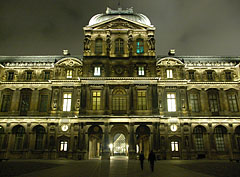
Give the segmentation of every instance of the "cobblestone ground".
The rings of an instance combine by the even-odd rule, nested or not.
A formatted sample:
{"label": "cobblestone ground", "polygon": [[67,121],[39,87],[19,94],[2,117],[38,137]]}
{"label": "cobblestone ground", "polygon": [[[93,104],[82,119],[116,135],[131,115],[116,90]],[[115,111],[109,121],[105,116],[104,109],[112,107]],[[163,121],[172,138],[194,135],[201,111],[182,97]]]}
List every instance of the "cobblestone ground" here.
{"label": "cobblestone ground", "polygon": [[10,160],[7,162],[0,162],[0,177],[10,177],[14,176],[27,177],[238,177],[240,173],[240,163],[225,161],[195,160],[171,160],[157,161],[155,164],[155,168],[153,173],[150,169],[147,161],[144,162],[144,171],[141,170],[139,161],[135,160],[128,160],[125,158],[116,157],[111,160],[84,160],[80,161],[68,160]]}

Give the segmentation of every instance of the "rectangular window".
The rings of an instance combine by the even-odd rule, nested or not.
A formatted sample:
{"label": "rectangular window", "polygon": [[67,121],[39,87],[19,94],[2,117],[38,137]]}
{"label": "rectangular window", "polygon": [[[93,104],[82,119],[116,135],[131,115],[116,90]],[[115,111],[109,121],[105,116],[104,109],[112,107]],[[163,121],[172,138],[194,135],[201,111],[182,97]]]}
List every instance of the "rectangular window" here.
{"label": "rectangular window", "polygon": [[213,72],[211,71],[207,71],[207,79],[210,81],[214,80],[213,79]]}
{"label": "rectangular window", "polygon": [[219,108],[218,97],[216,93],[209,93],[209,101],[210,111],[213,113],[215,113],[219,112]]}
{"label": "rectangular window", "polygon": [[138,75],[140,76],[144,76],[145,72],[144,74],[144,66],[139,66],[138,69]]}
{"label": "rectangular window", "polygon": [[231,72],[225,72],[225,76],[227,81],[233,80],[232,79],[232,77]]}
{"label": "rectangular window", "polygon": [[60,144],[60,151],[65,152],[67,151],[68,147],[68,142],[66,141],[61,141]]}
{"label": "rectangular window", "polygon": [[49,80],[50,78],[50,72],[49,71],[45,71],[44,74],[44,80]]}
{"label": "rectangular window", "polygon": [[190,103],[192,112],[199,112],[199,95],[195,93],[191,93],[190,96]]}
{"label": "rectangular window", "polygon": [[64,93],[63,96],[63,111],[68,111],[66,112],[71,111],[71,106],[72,94],[70,93]]}
{"label": "rectangular window", "polygon": [[73,71],[71,70],[67,70],[67,78],[72,78],[73,75]]}
{"label": "rectangular window", "polygon": [[92,109],[95,110],[100,110],[101,100],[101,91],[93,91],[92,94]]}
{"label": "rectangular window", "polygon": [[11,102],[11,95],[3,95],[2,101],[2,105],[1,110],[3,112],[8,112],[10,110]]}
{"label": "rectangular window", "polygon": [[168,108],[168,112],[176,112],[176,94],[174,93],[168,93],[167,96],[167,102]]}
{"label": "rectangular window", "polygon": [[94,76],[101,76],[101,68],[99,67],[94,67]]}
{"label": "rectangular window", "polygon": [[219,151],[224,151],[225,150],[224,143],[224,139],[223,134],[217,134],[215,135],[216,145],[216,150]]}
{"label": "rectangular window", "polygon": [[191,80],[195,80],[195,78],[194,71],[189,71],[189,79]]}
{"label": "rectangular window", "polygon": [[25,74],[28,74],[26,76],[26,80],[31,80],[32,78],[32,71],[29,71]]}
{"label": "rectangular window", "polygon": [[167,78],[173,78],[173,71],[170,69],[168,69],[166,70],[167,74]]}
{"label": "rectangular window", "polygon": [[203,135],[204,134],[196,134],[195,136],[196,150],[199,151],[203,151],[204,150]]}
{"label": "rectangular window", "polygon": [[8,80],[10,81],[14,79],[14,72],[8,72]]}
{"label": "rectangular window", "polygon": [[147,109],[146,98],[146,91],[144,90],[138,90],[137,93],[137,109],[140,110],[146,110]]}
{"label": "rectangular window", "polygon": [[175,152],[179,151],[179,146],[178,148],[179,145],[177,141],[176,142],[172,141],[171,144],[171,150],[173,151],[177,151]]}
{"label": "rectangular window", "polygon": [[40,98],[40,103],[39,112],[47,112],[48,108],[48,95],[41,95]]}
{"label": "rectangular window", "polygon": [[233,94],[229,94],[228,96],[229,108],[231,112],[238,112],[237,96],[238,95]]}

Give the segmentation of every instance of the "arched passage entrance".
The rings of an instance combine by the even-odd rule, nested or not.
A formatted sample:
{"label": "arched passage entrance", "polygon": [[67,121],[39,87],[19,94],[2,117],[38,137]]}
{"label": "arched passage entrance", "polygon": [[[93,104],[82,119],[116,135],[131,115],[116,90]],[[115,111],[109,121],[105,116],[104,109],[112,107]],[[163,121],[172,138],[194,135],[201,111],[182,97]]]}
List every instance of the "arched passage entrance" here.
{"label": "arched passage entrance", "polygon": [[136,130],[136,136],[137,142],[136,147],[137,153],[141,153],[139,152],[143,151],[145,159],[147,159],[150,151],[150,138],[149,140],[150,135],[150,131],[149,127],[148,127],[145,125],[140,125]]}
{"label": "arched passage entrance", "polygon": [[97,125],[93,125],[95,126],[91,126],[88,130],[89,140],[89,159],[94,158],[99,158],[100,156],[101,149],[102,133],[102,128]]}
{"label": "arched passage entrance", "polygon": [[128,154],[128,132],[127,128],[123,125],[116,125],[111,128],[110,144],[110,152],[111,156],[127,156]]}

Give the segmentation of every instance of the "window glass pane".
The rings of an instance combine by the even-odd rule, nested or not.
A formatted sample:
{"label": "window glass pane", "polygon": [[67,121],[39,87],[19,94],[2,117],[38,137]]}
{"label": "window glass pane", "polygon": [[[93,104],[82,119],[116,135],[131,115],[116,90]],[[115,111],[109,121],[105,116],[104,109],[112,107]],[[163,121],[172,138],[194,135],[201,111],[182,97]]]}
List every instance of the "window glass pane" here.
{"label": "window glass pane", "polygon": [[67,78],[72,78],[72,70],[67,70]]}
{"label": "window glass pane", "polygon": [[8,79],[9,81],[14,79],[14,72],[8,72]]}
{"label": "window glass pane", "polygon": [[3,94],[2,105],[1,111],[4,112],[8,112],[10,110],[11,102],[11,95],[4,95]]}
{"label": "window glass pane", "polygon": [[173,71],[170,69],[166,70],[167,72],[167,78],[173,78]]}
{"label": "window glass pane", "polygon": [[97,40],[96,38],[95,45],[95,53],[98,54],[102,54],[102,39],[98,38]]}
{"label": "window glass pane", "polygon": [[40,98],[40,107],[39,111],[42,112],[46,112],[48,107],[48,95],[41,95]]}
{"label": "window glass pane", "polygon": [[99,91],[93,91],[92,94],[92,109],[95,110],[100,110],[101,102],[101,92]]}
{"label": "window glass pane", "polygon": [[210,111],[214,113],[215,112],[219,112],[219,110],[218,97],[216,93],[209,93],[209,101]]}
{"label": "window glass pane", "polygon": [[137,109],[140,110],[146,110],[147,109],[146,98],[146,90],[138,90],[137,93],[137,97],[138,95],[137,100]]}
{"label": "window glass pane", "polygon": [[123,46],[124,42],[123,39],[119,39],[115,40],[115,54],[124,54],[124,44]]}
{"label": "window glass pane", "polygon": [[199,112],[199,95],[195,93],[191,93],[190,96],[190,104],[192,112]]}
{"label": "window glass pane", "polygon": [[141,54],[144,53],[144,43],[143,39],[138,39],[136,43],[136,50],[137,54]]}
{"label": "window glass pane", "polygon": [[140,76],[144,76],[144,67],[143,66],[139,66],[138,69],[138,75]]}
{"label": "window glass pane", "polygon": [[72,94],[70,93],[64,93],[63,100],[63,111],[71,111],[71,100]]}
{"label": "window glass pane", "polygon": [[94,76],[100,76],[101,74],[101,72],[100,67],[94,67]]}
{"label": "window glass pane", "polygon": [[238,112],[237,96],[237,95],[233,93],[232,94],[228,94],[228,98],[229,108],[231,112]]}
{"label": "window glass pane", "polygon": [[168,93],[167,96],[168,112],[175,112],[176,110],[176,100],[175,96],[176,98],[175,93]]}

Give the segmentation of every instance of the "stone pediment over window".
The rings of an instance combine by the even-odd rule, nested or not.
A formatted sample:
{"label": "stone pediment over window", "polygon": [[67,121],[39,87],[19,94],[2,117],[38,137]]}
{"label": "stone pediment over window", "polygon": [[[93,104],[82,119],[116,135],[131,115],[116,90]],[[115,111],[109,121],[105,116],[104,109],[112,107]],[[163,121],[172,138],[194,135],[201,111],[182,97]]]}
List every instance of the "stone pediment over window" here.
{"label": "stone pediment over window", "polygon": [[[94,29],[145,29],[149,28],[149,27],[149,26],[132,21],[123,17],[119,16],[120,17],[117,17],[113,19],[108,20],[104,22],[91,26],[88,27],[92,27]],[[150,28],[154,28],[152,27],[150,27]]]}
{"label": "stone pediment over window", "polygon": [[156,64],[158,66],[182,66],[185,64],[183,62],[176,58],[172,58],[166,57],[168,58],[163,58],[159,60]]}
{"label": "stone pediment over window", "polygon": [[55,66],[66,67],[79,67],[83,66],[83,65],[82,61],[76,58],[64,58],[60,60],[55,64]]}

